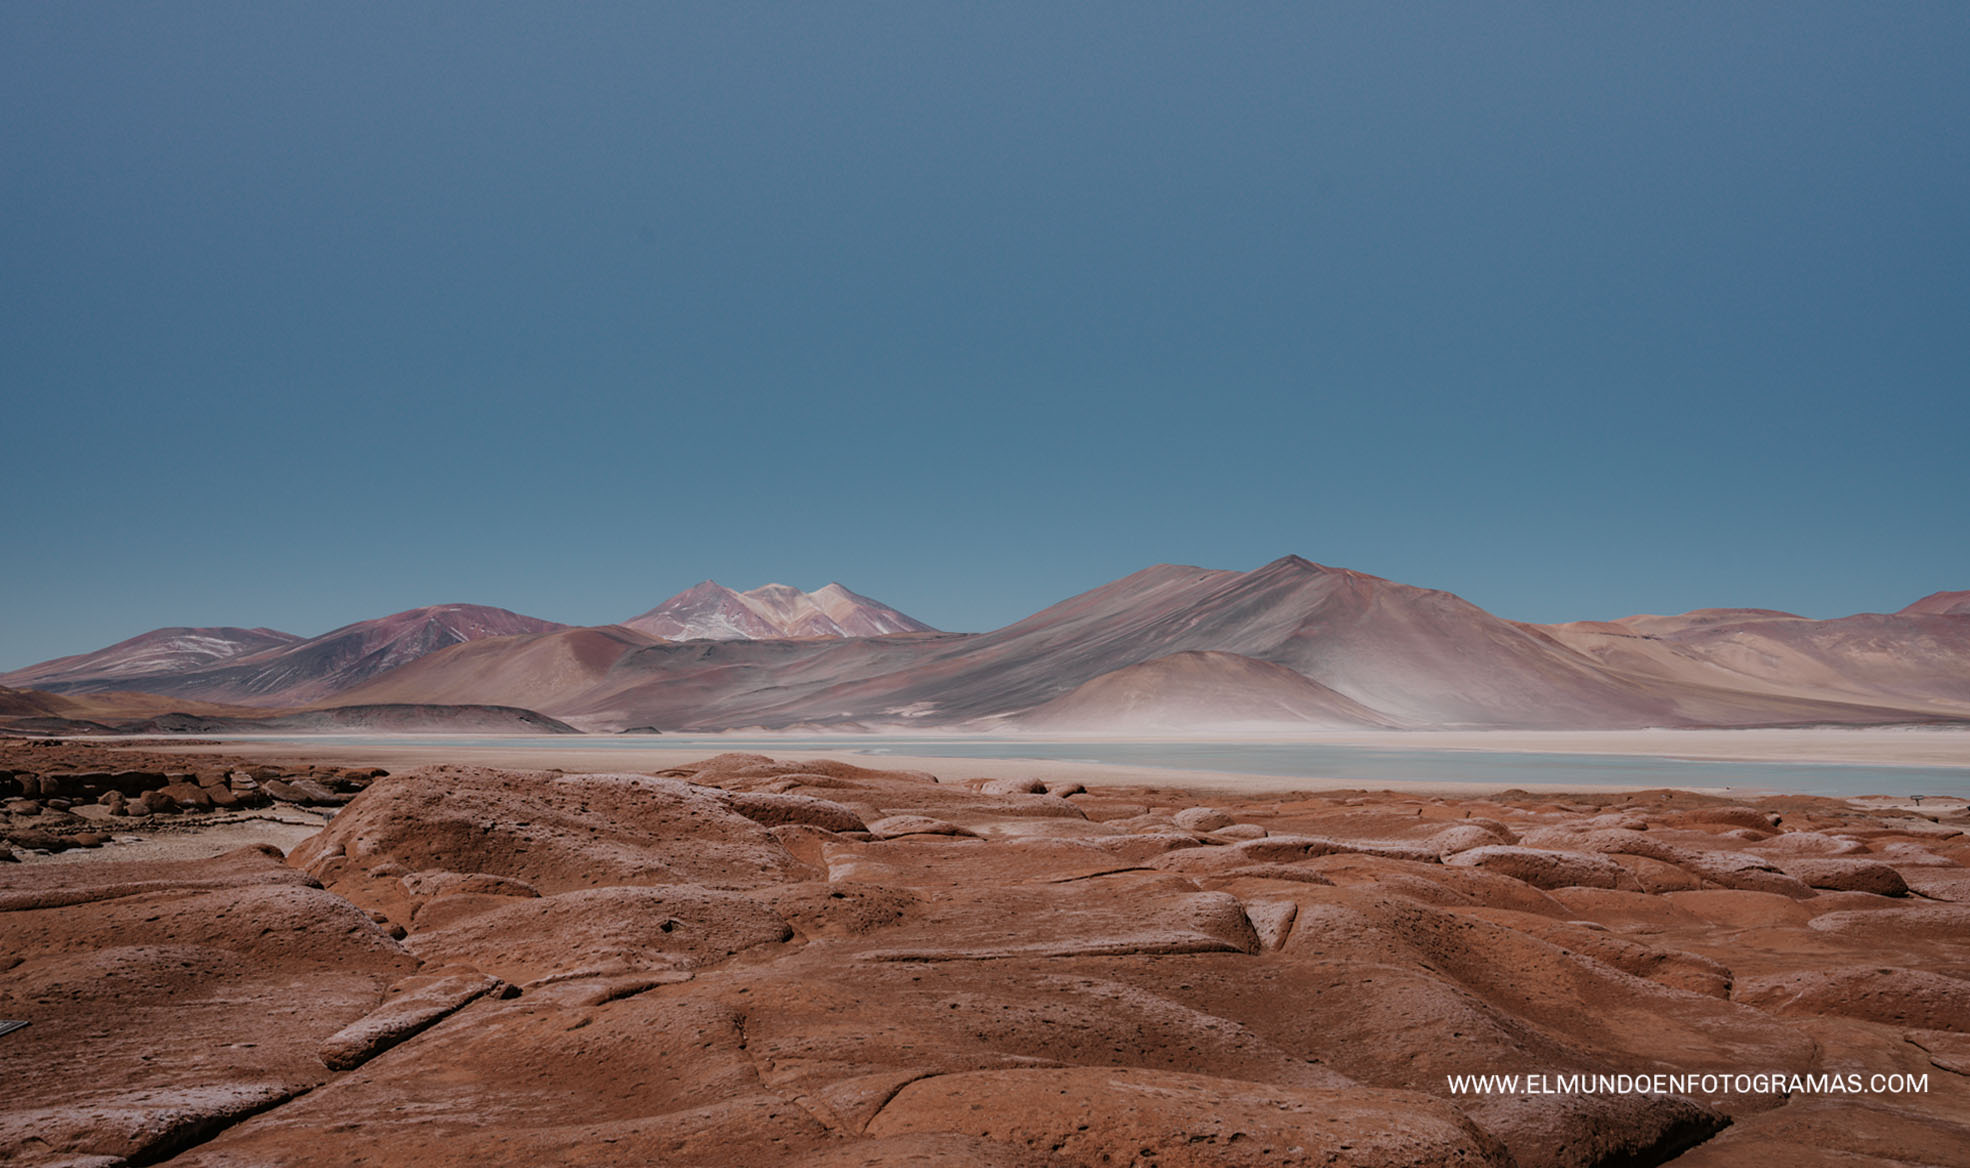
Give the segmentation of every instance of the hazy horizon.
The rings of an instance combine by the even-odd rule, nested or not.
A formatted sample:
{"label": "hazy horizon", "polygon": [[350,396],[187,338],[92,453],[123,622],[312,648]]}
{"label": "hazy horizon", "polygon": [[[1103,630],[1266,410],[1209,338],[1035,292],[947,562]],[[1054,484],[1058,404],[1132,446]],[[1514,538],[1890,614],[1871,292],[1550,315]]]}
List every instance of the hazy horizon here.
{"label": "hazy horizon", "polygon": [[1721,606],[1841,617],[1970,586],[1962,400],[1969,382],[1970,8],[1723,4],[1643,10],[994,5],[985,9],[495,4],[394,9],[17,5],[0,12],[1,147],[0,318],[13,550],[0,581],[0,671],[94,649],[159,626],[258,625],[306,635],[427,603],[481,603],[575,625],[625,620],[695,583],[844,585],[942,629],[985,631],[1159,561],[1248,570],[1287,554],[1455,593],[1505,618],[1549,622]]}

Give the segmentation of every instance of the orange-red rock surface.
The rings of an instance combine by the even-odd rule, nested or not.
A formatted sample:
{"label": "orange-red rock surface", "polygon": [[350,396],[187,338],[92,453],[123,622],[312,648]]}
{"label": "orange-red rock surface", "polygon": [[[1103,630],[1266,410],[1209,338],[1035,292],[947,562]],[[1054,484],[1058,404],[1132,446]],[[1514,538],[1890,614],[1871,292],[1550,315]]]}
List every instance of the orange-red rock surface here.
{"label": "orange-red rock surface", "polygon": [[[289,857],[251,848],[206,861],[25,863],[0,866],[0,1017],[33,1023],[0,1039],[0,1161],[31,1165],[1142,1165],[1970,1164],[1970,841],[1961,812],[1923,814],[1796,797],[1742,805],[1681,793],[1453,798],[1355,792],[1205,802],[1178,791],[976,780],[727,755],[655,776],[439,768],[377,778]],[[1927,1074],[1922,1093],[1453,1094],[1448,1074]]]}

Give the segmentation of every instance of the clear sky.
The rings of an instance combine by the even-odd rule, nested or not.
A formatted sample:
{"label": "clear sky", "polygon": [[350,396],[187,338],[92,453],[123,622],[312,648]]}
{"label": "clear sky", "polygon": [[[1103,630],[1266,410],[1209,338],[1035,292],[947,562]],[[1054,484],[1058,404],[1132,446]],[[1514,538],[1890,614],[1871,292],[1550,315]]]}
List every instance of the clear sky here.
{"label": "clear sky", "polygon": [[1743,604],[1830,616],[1893,608],[1970,576],[1970,4],[744,4],[8,4],[0,7],[0,372],[7,536],[0,566],[0,669],[91,648],[164,624],[267,625],[305,634],[424,603],[475,601],[578,624],[620,620],[695,582],[845,584],[946,629],[987,629],[1156,561],[1248,569],[1287,553],[1456,592],[1506,617],[1544,621]]}

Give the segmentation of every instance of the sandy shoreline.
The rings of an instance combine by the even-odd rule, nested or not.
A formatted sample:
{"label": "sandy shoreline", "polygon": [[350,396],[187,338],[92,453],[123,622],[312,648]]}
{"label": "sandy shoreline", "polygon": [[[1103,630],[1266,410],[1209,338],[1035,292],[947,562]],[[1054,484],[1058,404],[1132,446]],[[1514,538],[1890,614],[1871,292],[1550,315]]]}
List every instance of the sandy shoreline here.
{"label": "sandy shoreline", "polygon": [[328,815],[286,805],[278,809],[176,822],[169,820],[146,823],[141,831],[116,833],[111,842],[98,848],[78,848],[52,853],[16,853],[21,863],[60,865],[131,861],[152,862],[176,862],[219,856],[239,848],[266,844],[279,848],[284,854],[320,831],[329,821]]}
{"label": "sandy shoreline", "polygon": [[[949,783],[971,778],[1040,778],[1077,781],[1090,786],[1155,788],[1160,790],[1250,794],[1363,789],[1364,783],[1306,777],[1191,770],[1043,759],[986,759],[934,755],[874,754],[846,747],[832,750],[769,749],[774,759],[797,761],[837,759],[886,770],[926,771]],[[404,769],[443,764],[479,766],[512,770],[557,770],[582,773],[649,772],[700,762],[719,751],[706,749],[648,748],[594,750],[409,744],[381,746],[335,743],[325,739],[318,743],[270,742],[226,744],[225,753],[271,762],[305,761]],[[1502,789],[1499,783],[1384,780],[1365,789],[1472,794]],[[1597,790],[1635,790],[1643,787],[1595,786]]]}
{"label": "sandy shoreline", "polygon": [[[1970,769],[1970,727],[1904,726],[1729,729],[1549,730],[1339,730],[1304,733],[1064,734],[1030,735],[887,731],[865,735],[734,731],[717,734],[680,734],[675,737],[703,745],[729,740],[733,748],[771,751],[773,742],[840,741],[829,753],[864,752],[864,743],[920,740],[926,745],[919,757],[951,757],[935,750],[938,743],[956,740],[1016,744],[1132,742],[1143,744],[1298,744],[1348,746],[1395,750],[1617,755],[1711,761],[1745,761],[1959,767]],[[621,736],[600,734],[566,737],[569,747],[606,743],[612,752],[628,753]],[[427,741],[436,747],[462,740],[483,742],[498,735],[400,735],[404,742]],[[227,738],[226,749],[256,748],[269,742],[292,744],[298,735]],[[704,746],[669,747],[665,738],[651,738],[650,751],[700,751]],[[366,735],[324,735],[308,739],[327,747]],[[512,736],[518,742],[539,738]]]}
{"label": "sandy shoreline", "polygon": [[[938,744],[954,736],[919,735],[922,749],[900,754],[892,744],[873,754],[869,739],[844,734],[837,745],[814,749],[812,736],[784,736],[801,747],[778,747],[772,735],[734,735],[728,745],[709,735],[688,744],[625,745],[620,738],[571,738],[548,747],[537,740],[516,738],[511,746],[488,744],[484,737],[405,737],[385,743],[330,736],[307,739],[230,740],[220,749],[242,757],[404,768],[443,764],[588,772],[660,770],[702,760],[725,749],[759,752],[786,759],[851,758],[870,766],[929,771],[945,778],[1042,776],[1104,786],[1135,786],[1251,794],[1342,789],[1363,789],[1466,794],[1510,788],[1637,790],[1671,785],[1716,793],[1727,788],[1662,782],[1569,784],[1546,781],[1343,779],[1047,759],[977,758],[941,752]],[[1144,738],[1141,743],[1307,743],[1380,749],[1599,755],[1713,761],[1964,767],[1966,789],[1970,789],[1970,732],[1932,728],[1827,730],[1354,732],[1291,736]],[[1096,738],[994,738],[995,743],[1090,742]],[[152,744],[149,749],[190,751],[209,748]]]}
{"label": "sandy shoreline", "polygon": [[1396,749],[1456,750],[1543,753],[1624,755],[1711,761],[1744,761],[1970,767],[1970,728],[1918,727],[1876,728],[1824,728],[1804,729],[1650,729],[1625,731],[1430,731],[1348,732],[1314,738],[1281,739]]}

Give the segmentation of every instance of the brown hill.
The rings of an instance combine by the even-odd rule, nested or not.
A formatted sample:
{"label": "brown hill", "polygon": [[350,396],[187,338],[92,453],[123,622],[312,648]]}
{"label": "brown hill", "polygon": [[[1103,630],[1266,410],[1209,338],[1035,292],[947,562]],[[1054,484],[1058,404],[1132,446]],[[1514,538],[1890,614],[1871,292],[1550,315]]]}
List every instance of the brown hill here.
{"label": "brown hill", "polygon": [[1943,591],[1934,593],[1910,604],[1900,611],[1900,615],[1939,615],[1970,616],[1970,590],[1962,591]]}
{"label": "brown hill", "polygon": [[[141,688],[177,698],[277,706],[373,704],[498,705],[537,711],[590,729],[692,730],[809,725],[990,727],[1057,702],[1077,716],[1200,706],[1213,716],[1250,701],[1291,717],[1417,726],[1593,728],[1882,723],[1970,718],[1970,617],[1956,612],[1965,594],[1939,593],[1898,612],[1819,621],[1773,610],[1731,609],[1541,626],[1503,620],[1454,595],[1288,556],[1249,573],[1162,564],[1090,590],[1008,626],[985,634],[903,633],[856,637],[806,635],[810,626],[780,621],[800,634],[672,641],[624,626],[572,629],[497,609],[456,606],[411,611],[174,673],[144,677]],[[823,595],[769,588],[742,595],[718,588],[713,609],[735,596],[785,617]],[[107,677],[66,675],[56,688],[69,692],[130,688]],[[1223,655],[1253,664],[1200,666],[1185,654]],[[1131,673],[1119,672],[1173,658],[1186,663]]]}
{"label": "brown hill", "polygon": [[1070,692],[1011,719],[1022,728],[1057,730],[1115,730],[1141,733],[1279,725],[1297,726],[1390,727],[1393,723],[1369,709],[1285,667],[1229,653],[1188,651],[1125,667],[1090,680]]}
{"label": "brown hill", "polygon": [[168,682],[171,678],[302,641],[300,636],[269,629],[171,627],[154,630],[89,653],[62,657],[0,675],[0,685],[48,690],[78,686],[99,690],[143,686],[150,682]]}
{"label": "brown hill", "polygon": [[1723,625],[1733,625],[1755,620],[1788,620],[1805,621],[1809,619],[1796,614],[1775,610],[1748,608],[1711,608],[1670,615],[1634,615],[1610,623],[1643,635],[1658,636]]}
{"label": "brown hill", "polygon": [[60,694],[0,687],[0,717],[40,716],[105,721],[125,721],[179,712],[208,716],[263,716],[268,712],[261,708],[192,701],[136,691],[110,691],[82,694]]}
{"label": "brown hill", "polygon": [[662,643],[657,639],[619,625],[590,628],[565,628],[546,632],[475,640],[429,654],[339,696],[337,702],[428,702],[507,705],[535,709],[579,710],[592,703],[590,693],[605,682],[612,668],[628,653]]}
{"label": "brown hill", "polygon": [[928,725],[983,724],[1039,706],[1115,670],[1184,652],[1223,652],[1283,666],[1392,722],[1427,724],[1638,726],[1676,720],[1671,701],[1625,679],[1610,676],[1539,629],[1503,621],[1453,596],[1288,557],[1248,574],[1163,564],[1091,590],[998,631],[974,635],[930,634],[841,641],[764,640],[659,644],[627,649],[586,686],[544,697],[536,666],[494,664],[494,658],[526,659],[542,651],[523,641],[438,654],[416,668],[344,697],[348,700],[409,700],[412,694],[519,704],[598,725],[698,729],[850,720]]}
{"label": "brown hill", "polygon": [[[566,627],[501,609],[472,605],[444,605],[419,608],[348,625],[307,640],[289,638],[267,647],[177,669],[129,676],[119,662],[109,671],[91,665],[69,667],[37,687],[57,692],[90,692],[131,688],[178,697],[261,706],[296,706],[324,700],[436,650],[485,637],[547,631]],[[40,676],[51,662],[7,676]],[[84,662],[101,654],[68,660]]]}

